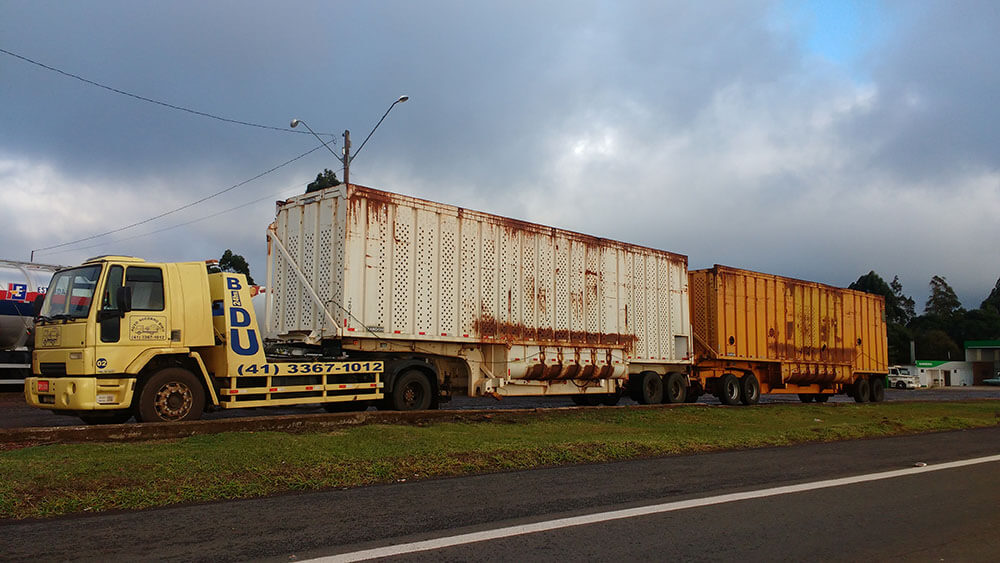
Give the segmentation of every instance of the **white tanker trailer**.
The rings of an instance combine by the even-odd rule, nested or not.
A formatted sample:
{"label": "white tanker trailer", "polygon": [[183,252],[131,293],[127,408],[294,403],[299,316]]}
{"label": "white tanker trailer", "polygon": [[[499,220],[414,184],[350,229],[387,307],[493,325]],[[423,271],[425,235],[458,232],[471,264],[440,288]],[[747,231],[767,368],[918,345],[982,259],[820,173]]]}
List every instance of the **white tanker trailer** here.
{"label": "white tanker trailer", "polygon": [[46,265],[5,260],[0,259],[0,384],[20,384],[30,372],[31,367],[30,336],[33,325],[33,302],[37,296],[45,293],[53,274],[60,266]]}

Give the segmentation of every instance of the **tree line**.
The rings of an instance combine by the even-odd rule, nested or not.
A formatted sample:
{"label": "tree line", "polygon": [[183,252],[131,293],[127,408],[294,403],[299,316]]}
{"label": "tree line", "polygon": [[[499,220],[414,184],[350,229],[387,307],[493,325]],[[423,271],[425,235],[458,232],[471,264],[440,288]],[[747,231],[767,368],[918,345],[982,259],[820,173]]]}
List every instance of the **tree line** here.
{"label": "tree line", "polygon": [[978,309],[965,310],[956,294],[943,276],[934,275],[929,282],[930,293],[922,315],[916,315],[914,299],[904,294],[897,275],[889,284],[873,270],[851,284],[848,288],[883,296],[885,300],[888,343],[888,357],[890,364],[905,364],[910,362],[910,341],[915,343],[916,360],[964,360],[963,346],[965,341],[976,340],[1000,340],[1000,279]]}

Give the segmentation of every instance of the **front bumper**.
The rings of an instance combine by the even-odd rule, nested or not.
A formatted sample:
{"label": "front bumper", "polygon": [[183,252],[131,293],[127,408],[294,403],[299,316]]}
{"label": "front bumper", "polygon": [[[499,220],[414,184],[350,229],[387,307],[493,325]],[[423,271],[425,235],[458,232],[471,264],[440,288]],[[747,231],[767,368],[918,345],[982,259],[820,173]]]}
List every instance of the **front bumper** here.
{"label": "front bumper", "polygon": [[[30,406],[53,410],[87,411],[110,410],[121,410],[131,406],[136,381],[135,377],[129,378],[61,377],[55,378],[42,376],[25,379],[25,399]],[[39,392],[40,382],[43,390]]]}

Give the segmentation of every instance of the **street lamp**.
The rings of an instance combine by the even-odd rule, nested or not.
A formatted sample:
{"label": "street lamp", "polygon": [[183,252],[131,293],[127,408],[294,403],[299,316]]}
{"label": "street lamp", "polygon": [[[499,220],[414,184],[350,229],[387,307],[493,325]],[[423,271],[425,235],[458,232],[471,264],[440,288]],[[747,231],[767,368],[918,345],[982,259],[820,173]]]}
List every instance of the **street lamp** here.
{"label": "street lamp", "polygon": [[363,148],[378,127],[386,117],[395,105],[407,101],[410,97],[403,95],[393,102],[365,139],[353,157],[350,153],[351,146],[349,129],[344,131],[344,143],[343,156],[341,157],[334,152],[323,139],[318,136],[305,122],[299,119],[293,119],[289,125],[293,128],[300,124],[304,125],[310,133],[311,133],[343,164],[344,172],[344,183],[349,185],[349,173],[350,165],[354,158]]}

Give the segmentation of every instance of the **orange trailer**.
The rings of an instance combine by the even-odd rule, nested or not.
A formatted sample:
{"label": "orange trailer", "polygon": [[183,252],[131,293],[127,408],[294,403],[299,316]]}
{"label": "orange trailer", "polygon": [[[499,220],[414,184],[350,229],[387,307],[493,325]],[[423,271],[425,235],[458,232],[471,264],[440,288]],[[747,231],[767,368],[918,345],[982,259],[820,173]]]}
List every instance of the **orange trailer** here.
{"label": "orange trailer", "polygon": [[695,358],[685,395],[689,402],[706,392],[714,394],[725,404],[755,404],[761,393],[795,393],[805,402],[824,402],[833,394],[846,393],[859,402],[883,400],[885,378],[888,372],[884,297],[863,292],[723,266],[717,265],[710,269],[690,271],[688,275],[690,307]]}

